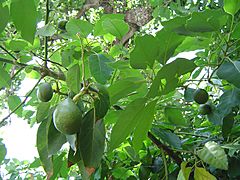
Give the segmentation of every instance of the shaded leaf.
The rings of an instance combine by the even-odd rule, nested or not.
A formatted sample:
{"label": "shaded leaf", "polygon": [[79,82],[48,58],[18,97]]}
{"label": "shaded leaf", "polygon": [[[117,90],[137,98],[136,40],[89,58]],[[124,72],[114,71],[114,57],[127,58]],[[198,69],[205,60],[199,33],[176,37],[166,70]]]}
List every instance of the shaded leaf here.
{"label": "shaded leaf", "polygon": [[37,23],[37,12],[34,0],[13,0],[15,1],[11,1],[10,8],[10,14],[16,28],[21,34],[22,38],[30,42],[31,43],[33,43],[35,35]]}
{"label": "shaded leaf", "polygon": [[134,131],[133,142],[133,146],[137,152],[140,150],[143,144],[143,141],[146,139],[148,131],[150,130],[154,117],[156,102],[157,104],[157,100],[156,100],[147,104],[144,108],[140,113],[139,118],[137,122],[137,125]]}
{"label": "shaded leaf", "polygon": [[160,138],[163,143],[164,141],[164,143],[169,145],[177,149],[181,149],[181,141],[178,136],[171,132],[170,131],[158,128],[153,128],[152,130],[155,135]]}
{"label": "shaded leaf", "polygon": [[112,62],[108,58],[101,54],[94,54],[89,56],[89,63],[90,71],[92,75],[98,83],[104,84],[110,79],[113,69],[106,63]]}
{"label": "shaded leaf", "polygon": [[219,169],[228,170],[228,160],[224,150],[215,142],[211,141],[209,142],[208,142],[204,145],[203,149],[199,150],[197,153],[200,159],[212,166]]}
{"label": "shaded leaf", "polygon": [[158,59],[159,47],[159,43],[156,38],[150,35],[146,35],[141,37],[139,36],[137,36],[135,40],[135,46],[134,50],[130,53],[130,63],[131,67],[138,69],[145,69],[148,67],[146,66],[153,67],[154,61]]}
{"label": "shaded leaf", "polygon": [[172,123],[174,125],[184,126],[188,126],[188,122],[187,119],[184,118],[182,114],[182,111],[179,109],[166,107],[164,110],[165,117],[166,117],[168,121]]}
{"label": "shaded leaf", "polygon": [[180,170],[178,175],[177,180],[188,180],[191,172],[192,170],[192,168],[190,167],[185,167],[187,166],[187,162],[182,162],[181,165],[181,170]]}
{"label": "shaded leaf", "polygon": [[86,37],[91,33],[93,29],[93,25],[87,21],[85,21],[78,19],[72,19],[66,24],[66,28],[67,32],[72,33],[70,34],[77,35],[75,34],[79,33],[80,37]]}
{"label": "shaded leaf", "polygon": [[7,153],[7,148],[6,150],[5,144],[2,143],[2,139],[0,139],[0,165],[1,165],[3,160],[4,160]]}
{"label": "shaded leaf", "polygon": [[36,34],[42,36],[53,36],[55,34],[56,30],[53,25],[49,24],[48,24],[44,26],[39,29],[38,29]]}
{"label": "shaded leaf", "polygon": [[2,32],[5,28],[9,20],[10,15],[9,12],[8,6],[4,6],[4,8],[1,4],[0,6],[0,33],[2,33]]}
{"label": "shaded leaf", "polygon": [[126,109],[120,112],[119,113],[118,119],[112,130],[111,135],[109,147],[110,151],[114,149],[120,145],[134,129],[136,126],[141,113],[140,113],[144,108],[146,100],[147,99],[141,98],[140,98],[131,102],[126,108]]}
{"label": "shaded leaf", "polygon": [[[5,88],[10,88],[11,78],[7,71],[1,67],[0,68],[0,88],[7,87]],[[0,59],[1,61],[1,57]]]}
{"label": "shaded leaf", "polygon": [[80,89],[81,77],[79,64],[76,64],[74,65],[68,69],[66,80],[67,85],[71,91],[73,91],[75,93],[79,93]]}
{"label": "shaded leaf", "polygon": [[37,123],[39,123],[43,121],[48,115],[49,113],[50,103],[48,102],[40,102],[37,107],[36,119]]}
{"label": "shaded leaf", "polygon": [[[20,103],[21,105],[21,99],[16,95],[12,95],[8,97],[8,105],[10,110],[12,111],[19,106]],[[19,107],[17,111],[15,111],[15,114],[19,116],[20,118],[22,115],[23,107],[21,107],[23,106]]]}

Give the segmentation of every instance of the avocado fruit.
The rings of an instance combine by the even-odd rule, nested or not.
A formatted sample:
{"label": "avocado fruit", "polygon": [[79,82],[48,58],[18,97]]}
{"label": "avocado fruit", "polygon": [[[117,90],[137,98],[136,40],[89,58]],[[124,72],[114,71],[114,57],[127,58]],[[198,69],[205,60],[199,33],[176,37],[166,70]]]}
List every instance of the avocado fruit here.
{"label": "avocado fruit", "polygon": [[202,89],[197,89],[193,94],[193,98],[196,103],[200,104],[204,104],[208,101],[209,97],[208,92],[206,90]]}
{"label": "avocado fruit", "polygon": [[50,101],[53,95],[53,91],[52,87],[50,83],[45,82],[45,83],[40,84],[37,91],[37,96],[39,100],[43,102],[47,102]]}

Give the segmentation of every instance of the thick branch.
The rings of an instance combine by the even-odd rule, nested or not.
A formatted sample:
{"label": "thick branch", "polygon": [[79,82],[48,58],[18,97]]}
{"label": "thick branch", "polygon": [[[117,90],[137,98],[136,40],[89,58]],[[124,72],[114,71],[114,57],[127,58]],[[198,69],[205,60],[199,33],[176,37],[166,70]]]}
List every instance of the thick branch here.
{"label": "thick branch", "polygon": [[180,166],[182,162],[182,159],[171,149],[167,146],[162,143],[150,132],[148,132],[148,137],[159,149],[163,149],[166,153],[167,154]]}
{"label": "thick branch", "polygon": [[95,0],[95,2],[91,2],[85,1],[87,2],[83,5],[82,9],[80,9],[77,15],[77,18],[81,18],[79,17],[83,16],[83,14],[91,8],[95,8],[99,6],[99,0]]}
{"label": "thick branch", "polygon": [[[35,71],[36,71],[42,75],[47,76],[49,76],[55,79],[57,79],[65,81],[66,79],[65,75],[61,72],[57,72],[53,71],[48,68],[33,66],[32,65],[32,69]],[[6,59],[0,57],[0,61],[5,62],[9,64],[13,64],[18,66],[21,67],[26,67],[30,65],[22,63],[21,63],[14,61]]]}

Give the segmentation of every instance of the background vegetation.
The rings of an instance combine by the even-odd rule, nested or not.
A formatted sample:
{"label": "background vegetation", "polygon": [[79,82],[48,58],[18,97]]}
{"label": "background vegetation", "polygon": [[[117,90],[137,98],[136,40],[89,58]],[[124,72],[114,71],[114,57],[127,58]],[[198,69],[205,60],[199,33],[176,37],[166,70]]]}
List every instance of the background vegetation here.
{"label": "background vegetation", "polygon": [[[39,124],[36,140],[39,157],[32,162],[5,159],[7,150],[1,139],[0,144],[0,165],[6,172],[2,178],[15,179],[45,178],[50,179],[74,177],[78,179],[194,179],[240,179],[240,155],[239,150],[240,118],[239,114],[240,96],[240,63],[239,58],[240,50],[240,0],[234,0],[152,0],[146,1],[142,0],[126,1],[98,0],[75,1],[69,0],[0,0],[0,90],[1,108],[4,118],[0,120],[1,127],[11,123],[11,115],[15,114],[32,125]],[[55,107],[68,97],[73,100],[80,110],[83,117],[78,133],[71,135],[62,134],[56,129],[52,120]],[[36,83],[23,97],[18,95],[22,82],[34,78]],[[44,81],[51,85],[41,99],[37,93]],[[194,57],[180,56],[182,52],[195,51]],[[51,93],[52,86],[53,96],[45,97]],[[11,110],[8,115],[6,110]]]}

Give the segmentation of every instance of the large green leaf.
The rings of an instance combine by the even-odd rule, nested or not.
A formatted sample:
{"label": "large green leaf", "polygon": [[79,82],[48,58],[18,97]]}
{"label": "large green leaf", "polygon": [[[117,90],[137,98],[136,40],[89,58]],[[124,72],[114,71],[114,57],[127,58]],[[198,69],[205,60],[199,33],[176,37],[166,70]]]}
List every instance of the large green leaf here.
{"label": "large green leaf", "polygon": [[1,165],[3,160],[4,160],[7,153],[7,148],[6,150],[5,144],[2,143],[2,139],[0,139],[0,165]]}
{"label": "large green leaf", "polygon": [[40,102],[37,107],[36,120],[38,123],[42,122],[49,114],[50,103],[48,102]]}
{"label": "large green leaf", "polygon": [[133,101],[128,105],[124,111],[119,112],[119,114],[117,122],[114,126],[111,133],[110,143],[109,145],[110,151],[114,149],[120,145],[135,128],[140,117],[141,112],[144,110],[145,102],[146,104],[146,99],[142,98],[140,98]]}
{"label": "large green leaf", "polygon": [[[6,70],[1,67],[0,68],[0,88],[7,87],[5,88],[10,88],[11,78],[9,74]],[[0,59],[1,61],[1,57]]]}
{"label": "large green leaf", "polygon": [[94,102],[94,106],[96,111],[96,119],[98,120],[102,118],[107,114],[108,110],[110,107],[110,101],[109,94],[106,88],[102,85],[98,84],[97,87],[99,92],[98,93],[98,100],[97,98]]}
{"label": "large green leaf", "polygon": [[22,33],[21,34],[22,38],[30,42],[31,43],[33,43],[35,35],[37,23],[37,12],[34,0],[13,0],[11,1],[10,10],[10,14],[15,26],[16,26],[17,30]]}
{"label": "large green leaf", "polygon": [[124,14],[106,14],[102,15],[99,21],[98,20],[94,27],[94,36],[98,36],[102,35],[107,34],[103,25],[103,23],[106,19],[117,20],[124,20]]}
{"label": "large green leaf", "polygon": [[240,78],[239,80],[240,72],[240,61],[232,61],[230,62],[226,62],[221,65],[217,71],[217,76],[221,79],[227,80],[230,84],[231,83],[237,87],[240,88]]}
{"label": "large green leaf", "polygon": [[135,46],[134,50],[130,53],[130,63],[131,67],[138,69],[146,69],[147,67],[148,66],[153,67],[154,61],[158,59],[159,49],[159,43],[157,40],[157,39],[150,35],[146,35],[142,36],[137,36],[135,40]]}
{"label": "large green leaf", "polygon": [[178,175],[177,180],[188,180],[192,169],[191,167],[185,167],[187,166],[187,162],[182,162],[181,165],[181,170],[180,170]]}
{"label": "large green leaf", "polygon": [[198,167],[195,167],[194,174],[194,179],[199,180],[217,180],[217,178],[215,177],[207,171],[206,170],[206,169]]}
{"label": "large green leaf", "polygon": [[104,84],[110,79],[113,69],[107,64],[112,61],[102,54],[94,54],[89,56],[89,63],[90,71],[92,75],[98,83]]}
{"label": "large green leaf", "polygon": [[145,108],[140,112],[139,118],[137,122],[137,125],[134,131],[133,142],[133,146],[137,152],[140,150],[143,144],[143,142],[146,138],[147,137],[147,133],[150,129],[152,124],[153,118],[154,120],[155,106],[158,100],[156,100],[147,104]]}
{"label": "large green leaf", "polygon": [[129,28],[127,23],[126,23],[122,20],[118,19],[114,19],[106,18],[102,23],[102,24],[104,31],[109,33],[115,36],[119,39],[121,40],[124,35],[128,32]]}
{"label": "large green leaf", "polygon": [[85,21],[78,19],[71,19],[66,25],[66,29],[69,33],[74,35],[78,33],[79,33],[80,38],[81,37],[86,37],[91,33],[93,29],[93,25],[87,21]]}
{"label": "large green leaf", "polygon": [[168,121],[174,125],[184,126],[188,126],[188,122],[187,119],[184,118],[182,114],[182,111],[180,109],[167,107],[164,110],[165,117],[166,117]]}
{"label": "large green leaf", "polygon": [[154,97],[162,95],[167,94],[172,91],[176,89],[177,86],[178,88],[178,81],[179,81],[178,77],[192,71],[196,68],[196,66],[192,60],[182,59],[183,58],[179,58],[174,61],[170,63],[165,65],[158,71],[157,75],[153,81],[147,96],[150,97]]}
{"label": "large green leaf", "polygon": [[163,143],[164,141],[164,143],[169,145],[177,149],[181,149],[181,141],[178,136],[171,132],[163,129],[157,128],[153,128],[152,130],[155,135],[160,138]]}
{"label": "large green leaf", "polygon": [[79,136],[80,144],[80,149],[83,160],[85,167],[92,168],[96,168],[99,166],[104,151],[105,137],[105,128],[104,124],[102,120],[98,120],[95,124],[95,114],[94,109],[92,109],[84,116],[81,129]]}
{"label": "large green leaf", "polygon": [[74,65],[68,69],[66,80],[67,85],[69,89],[75,93],[79,93],[80,89],[81,77],[79,64],[76,64]]}
{"label": "large green leaf", "polygon": [[51,180],[55,180],[57,177],[63,165],[64,167],[65,165],[63,160],[66,153],[64,152],[62,153],[60,153],[62,154],[58,156],[53,158],[53,174],[50,179]]}
{"label": "large green leaf", "polygon": [[145,82],[146,81],[140,78],[130,77],[125,79],[119,80],[110,86],[108,89],[110,96],[110,100],[111,104],[115,104],[118,100],[125,97],[132,92],[136,91],[139,87],[140,88]]}
{"label": "large green leaf", "polygon": [[175,50],[182,42],[185,38],[184,36],[181,36],[172,31],[163,29],[164,30],[159,31],[156,36],[157,39],[159,44],[158,46],[159,50],[158,61],[162,64],[166,64],[170,57],[171,58],[174,54]]}
{"label": "large green leaf", "polygon": [[218,31],[222,26],[226,24],[227,20],[227,14],[225,13],[221,10],[217,10],[207,9],[207,10],[200,12],[196,12],[192,13],[192,17],[188,20],[187,19],[186,28],[189,30],[195,32],[207,32]]}
{"label": "large green leaf", "polygon": [[51,156],[49,156],[48,145],[48,132],[50,124],[51,124],[52,118],[48,118],[41,122],[41,123],[38,129],[37,134],[37,148],[40,159],[43,167],[49,178],[50,177],[51,177],[53,173],[53,164]]}
{"label": "large green leaf", "polygon": [[219,169],[228,170],[228,162],[227,155],[225,153],[224,149],[221,148],[216,142],[210,141],[204,145],[203,149],[199,150],[197,153],[200,159],[212,166]]}
{"label": "large green leaf", "polygon": [[[8,105],[10,110],[12,111],[19,106],[20,103],[21,105],[21,99],[16,95],[12,95],[8,97]],[[20,106],[16,112],[15,110],[15,114],[16,114],[20,117],[22,116],[22,112],[23,110],[22,105],[21,108]]]}
{"label": "large green leaf", "polygon": [[2,32],[5,28],[9,20],[10,15],[9,14],[9,10],[8,6],[4,6],[4,8],[1,4],[0,7],[0,33],[2,33]]}
{"label": "large green leaf", "polygon": [[240,8],[240,1],[238,0],[224,0],[224,7],[223,7],[225,11],[226,12],[234,16],[239,10]]}
{"label": "large green leaf", "polygon": [[38,30],[36,34],[42,36],[50,36],[55,35],[53,34],[57,31],[56,30],[53,25],[49,24],[48,24],[44,26],[39,29]]}
{"label": "large green leaf", "polygon": [[66,143],[66,136],[58,131],[55,127],[53,121],[51,121],[48,131],[48,151],[49,155],[53,155],[57,153],[61,148],[64,143]]}

